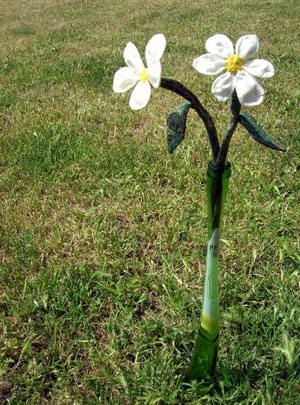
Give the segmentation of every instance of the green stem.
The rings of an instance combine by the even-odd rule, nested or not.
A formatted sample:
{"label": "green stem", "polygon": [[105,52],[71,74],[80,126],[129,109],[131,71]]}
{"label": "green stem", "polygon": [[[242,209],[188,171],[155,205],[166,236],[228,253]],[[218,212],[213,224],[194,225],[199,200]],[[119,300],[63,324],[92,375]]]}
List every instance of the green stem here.
{"label": "green stem", "polygon": [[231,98],[231,103],[230,107],[231,111],[231,118],[220,147],[218,155],[216,160],[215,161],[215,166],[218,167],[224,167],[229,147],[230,141],[236,128],[239,121],[239,117],[241,106],[237,96],[236,91],[234,91]]}
{"label": "green stem", "polygon": [[230,162],[224,167],[216,167],[210,163],[208,169],[207,191],[208,201],[208,242],[205,281],[202,310],[199,331],[191,363],[187,375],[187,380],[200,379],[206,379],[213,374],[215,367],[217,358],[219,335],[219,304],[218,281],[218,273],[219,251],[223,209],[227,193],[230,174]]}
{"label": "green stem", "polygon": [[162,78],[160,86],[163,88],[170,90],[181,96],[191,103],[193,108],[197,112],[199,116],[202,120],[206,128],[210,143],[212,151],[213,157],[213,161],[216,161],[220,148],[217,134],[214,122],[211,116],[208,112],[203,106],[200,102],[196,95],[179,82],[172,79]]}

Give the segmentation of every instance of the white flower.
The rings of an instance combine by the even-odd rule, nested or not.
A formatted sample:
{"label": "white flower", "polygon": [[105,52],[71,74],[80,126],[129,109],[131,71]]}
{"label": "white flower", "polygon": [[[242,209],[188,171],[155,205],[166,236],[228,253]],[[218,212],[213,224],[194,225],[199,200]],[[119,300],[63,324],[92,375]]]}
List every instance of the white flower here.
{"label": "white flower", "polygon": [[268,78],[274,75],[274,68],[272,64],[266,60],[262,59],[256,59],[248,61],[246,60],[252,57],[258,52],[259,46],[259,41],[256,35],[247,35],[240,37],[234,49],[233,44],[229,38],[222,34],[216,34],[206,40],[206,48],[209,53],[200,56],[193,61],[193,66],[198,72],[209,75],[217,74],[225,70],[226,72],[217,78],[212,85],[212,93],[221,101],[226,101],[232,94],[235,88],[241,105],[252,106],[260,104],[263,100],[264,94],[264,90],[255,77]]}
{"label": "white flower", "polygon": [[135,86],[130,98],[129,104],[132,109],[138,110],[146,106],[149,100],[151,93],[151,85],[155,88],[160,87],[161,77],[161,65],[160,61],[166,45],[166,40],[163,34],[156,34],[151,38],[146,47],[145,56],[146,56],[147,68],[145,68],[139,53],[135,45],[131,42],[128,43],[124,51],[124,59],[128,67],[121,67],[115,74],[113,82],[113,90],[118,93],[124,92]]}

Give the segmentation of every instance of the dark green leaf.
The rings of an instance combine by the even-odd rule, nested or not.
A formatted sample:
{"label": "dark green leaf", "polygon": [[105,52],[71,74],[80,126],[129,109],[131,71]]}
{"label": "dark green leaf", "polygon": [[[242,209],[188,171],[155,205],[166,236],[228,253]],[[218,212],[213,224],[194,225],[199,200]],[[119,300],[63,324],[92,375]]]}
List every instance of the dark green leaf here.
{"label": "dark green leaf", "polygon": [[283,147],[275,144],[275,142],[268,136],[266,134],[264,130],[256,121],[253,117],[252,115],[247,112],[242,112],[239,117],[239,122],[241,123],[251,136],[251,137],[259,143],[265,146],[275,150],[285,151],[286,149]]}
{"label": "dark green leaf", "polygon": [[187,115],[192,103],[186,102],[181,104],[168,115],[167,122],[167,132],[168,152],[171,153],[175,150],[177,146],[181,143],[185,136],[186,124]]}

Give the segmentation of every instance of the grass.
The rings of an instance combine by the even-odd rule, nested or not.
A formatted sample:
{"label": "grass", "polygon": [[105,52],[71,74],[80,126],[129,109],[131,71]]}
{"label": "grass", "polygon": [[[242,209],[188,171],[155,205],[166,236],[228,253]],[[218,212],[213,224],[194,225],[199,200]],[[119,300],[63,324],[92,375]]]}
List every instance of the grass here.
{"label": "grass", "polygon": [[[1,343],[0,348],[0,402],[10,404],[293,404],[300,403],[299,332],[299,145],[300,94],[299,89],[299,9],[297,0],[244,1],[202,2],[192,0],[186,5],[176,0],[154,1],[142,5],[137,1],[40,1],[23,2],[12,0],[2,4],[0,22],[0,270]],[[245,33],[256,33],[261,41],[260,57],[269,59],[275,65],[276,75],[263,83],[266,93],[265,102],[250,111],[273,139],[288,148],[285,154],[265,149],[256,143],[240,127],[233,138],[229,156],[233,169],[225,212],[220,272],[222,330],[216,382],[207,393],[198,384],[183,386],[182,379],[190,360],[200,315],[206,251],[206,171],[209,149],[202,125],[193,111],[189,113],[186,138],[172,156],[167,155],[165,128],[166,114],[183,100],[161,89],[153,92],[148,106],[137,113],[128,108],[128,95],[116,95],[111,89],[114,72],[124,64],[122,56],[126,42],[133,41],[142,51],[151,35],[163,31],[168,43],[163,59],[163,75],[181,81],[195,92],[216,119],[219,133],[224,132],[229,117],[228,104],[218,102],[210,93],[212,78],[199,75],[190,67],[194,58],[204,52],[205,38],[221,31],[235,40]]]}

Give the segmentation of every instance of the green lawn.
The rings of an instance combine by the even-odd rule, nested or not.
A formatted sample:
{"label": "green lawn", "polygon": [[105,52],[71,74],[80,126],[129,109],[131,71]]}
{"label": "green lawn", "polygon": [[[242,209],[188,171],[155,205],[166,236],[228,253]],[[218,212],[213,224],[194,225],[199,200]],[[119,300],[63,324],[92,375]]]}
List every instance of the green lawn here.
{"label": "green lawn", "polygon": [[[132,0],[11,0],[0,2],[0,289],[0,403],[7,404],[236,404],[300,404],[299,327],[300,315],[299,250],[300,174],[300,70],[299,31],[300,9],[298,0],[205,0],[155,0],[147,2]],[[288,149],[284,154],[258,145],[240,126],[234,135],[229,153],[232,173],[225,211],[220,267],[221,331],[219,356],[214,387],[207,393],[195,382],[187,386],[182,383],[193,350],[201,308],[206,252],[206,176],[209,148],[203,125],[194,111],[189,113],[185,140],[172,155],[168,155],[165,128],[167,114],[183,99],[163,89],[153,91],[148,106],[140,111],[129,110],[129,94],[113,94],[112,82],[115,71],[124,66],[123,51],[128,41],[134,42],[143,55],[145,46],[152,35],[163,31],[168,41],[162,60],[163,76],[178,80],[195,92],[214,118],[220,135],[224,133],[229,117],[229,103],[220,103],[209,91],[215,77],[201,75],[192,68],[193,59],[205,52],[205,39],[216,33],[225,33],[235,42],[243,34],[256,33],[262,45],[258,57],[268,59],[276,67],[274,78],[261,81],[265,89],[265,102],[259,106],[248,109],[274,140]]]}

